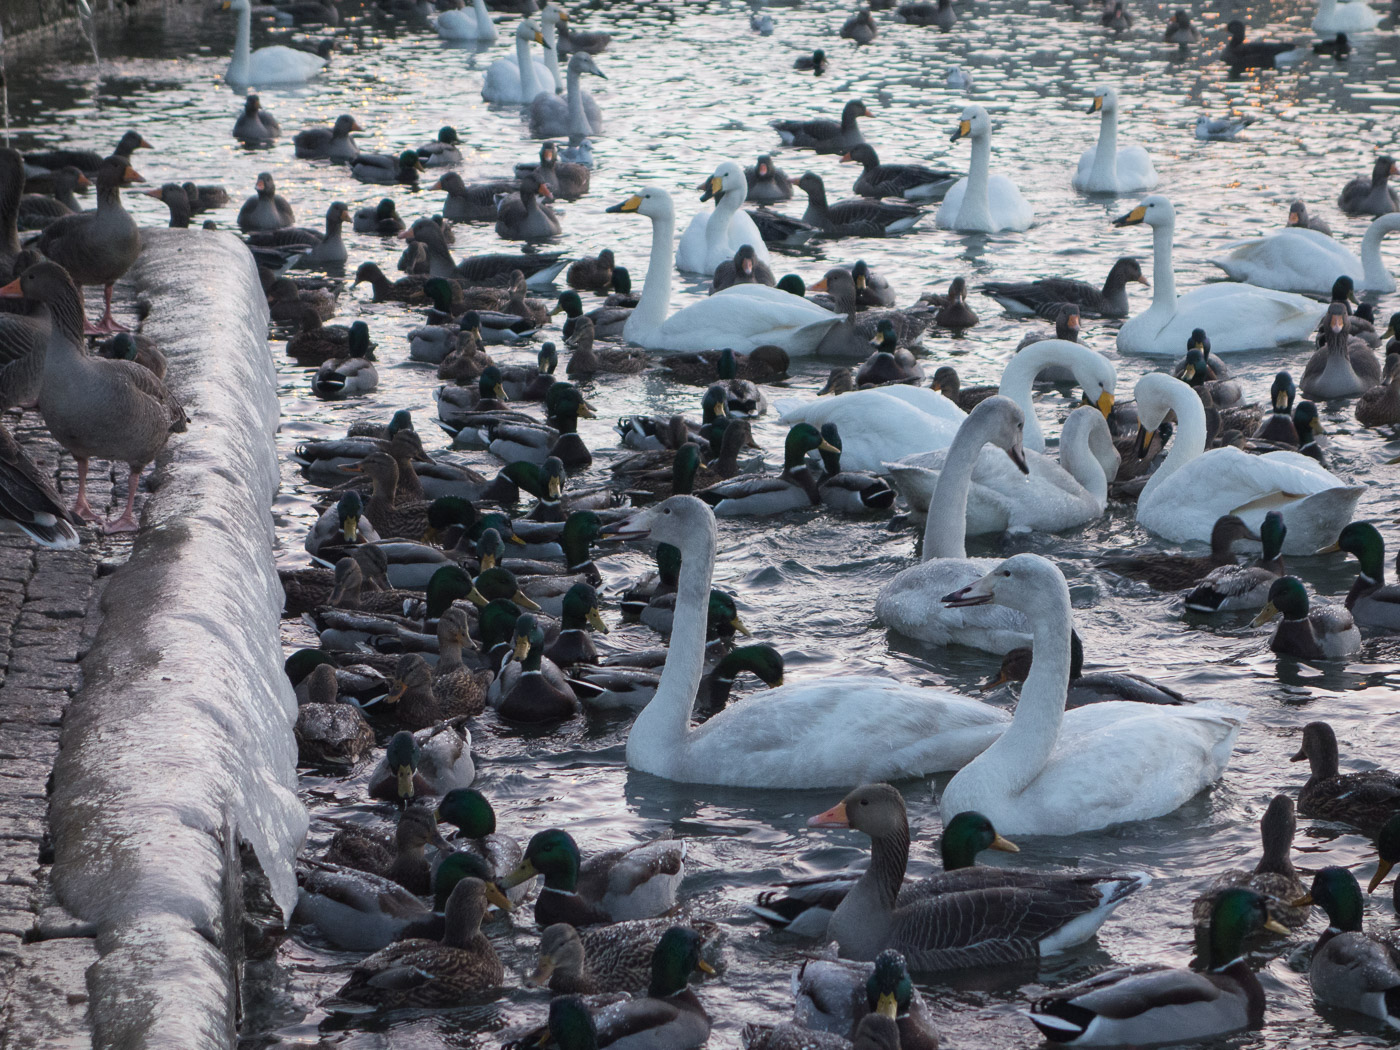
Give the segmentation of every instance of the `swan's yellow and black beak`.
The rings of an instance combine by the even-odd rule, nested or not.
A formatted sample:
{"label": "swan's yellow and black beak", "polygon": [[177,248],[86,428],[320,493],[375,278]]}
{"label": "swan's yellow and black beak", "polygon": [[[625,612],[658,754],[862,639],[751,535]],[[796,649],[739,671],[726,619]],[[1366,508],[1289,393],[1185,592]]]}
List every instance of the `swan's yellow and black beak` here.
{"label": "swan's yellow and black beak", "polygon": [[961,120],[956,129],[950,137],[950,141],[956,142],[961,138],[970,135],[971,127],[970,121],[966,120]]}
{"label": "swan's yellow and black beak", "polygon": [[642,202],[642,197],[638,194],[634,194],[622,202],[605,209],[607,213],[625,213],[636,212],[639,208]]}
{"label": "swan's yellow and black beak", "polygon": [[706,201],[712,198],[717,202],[723,197],[722,178],[716,175],[712,175],[703,182],[698,188],[703,191],[700,200]]}
{"label": "swan's yellow and black beak", "polygon": [[1135,453],[1139,459],[1143,459],[1146,455],[1154,435],[1154,431],[1146,429],[1140,425],[1135,446]]}
{"label": "swan's yellow and black beak", "polygon": [[1139,205],[1126,214],[1114,220],[1112,225],[1116,227],[1139,224],[1143,222],[1145,218],[1146,210],[1145,206]]}
{"label": "swan's yellow and black beak", "polygon": [[1102,108],[1104,98],[1101,94],[1094,97],[1094,98],[1087,112],[1091,114],[1100,111]]}
{"label": "swan's yellow and black beak", "polygon": [[1097,399],[1095,403],[1097,407],[1105,418],[1109,416],[1115,403],[1115,399],[1113,394],[1107,391],[1102,391]]}

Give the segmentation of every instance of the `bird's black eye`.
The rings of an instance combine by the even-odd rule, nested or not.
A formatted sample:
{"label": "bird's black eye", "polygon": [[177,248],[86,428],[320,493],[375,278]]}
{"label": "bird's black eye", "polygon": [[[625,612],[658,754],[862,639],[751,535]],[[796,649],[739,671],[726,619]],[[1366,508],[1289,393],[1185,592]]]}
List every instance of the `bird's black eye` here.
{"label": "bird's black eye", "polygon": [[1001,574],[1004,577],[1010,577],[1011,574],[1009,570],[1003,570]]}

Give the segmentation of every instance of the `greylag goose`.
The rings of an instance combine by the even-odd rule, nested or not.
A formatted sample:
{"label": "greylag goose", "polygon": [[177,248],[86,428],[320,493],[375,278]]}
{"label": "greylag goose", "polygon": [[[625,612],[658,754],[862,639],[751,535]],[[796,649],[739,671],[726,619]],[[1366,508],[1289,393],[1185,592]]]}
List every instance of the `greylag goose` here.
{"label": "greylag goose", "polygon": [[1221,60],[1235,69],[1252,68],[1272,68],[1280,62],[1288,64],[1301,54],[1297,44],[1292,42],[1245,42],[1245,25],[1236,19],[1227,24],[1229,38],[1221,55]]}
{"label": "greylag goose", "polygon": [[9,275],[13,269],[20,250],[17,223],[19,205],[24,193],[25,183],[25,167],[21,155],[13,149],[0,148],[0,274]]}
{"label": "greylag goose", "polygon": [[814,290],[828,292],[835,312],[848,318],[827,333],[820,345],[820,353],[838,356],[866,358],[871,353],[871,343],[880,331],[881,322],[890,322],[896,336],[896,345],[916,345],[932,317],[926,310],[869,309],[857,313],[855,309],[856,285],[850,271],[837,267],[827,271],[819,282],[813,286]]}
{"label": "greylag goose", "polygon": [[517,197],[504,199],[499,206],[495,229],[499,236],[506,239],[536,240],[552,238],[562,232],[559,220],[550,207],[539,202],[540,196],[549,199],[554,197],[548,186],[532,174],[521,178]]}
{"label": "greylag goose", "polygon": [[[38,230],[44,228],[55,219],[84,210],[74,195],[76,191],[89,189],[92,184],[85,174],[74,166],[65,166],[35,180],[26,180],[26,188],[35,191],[26,193],[20,198],[17,216],[18,228],[26,230]],[[41,186],[48,191],[41,192]]]}
{"label": "greylag goose", "polygon": [[1124,257],[1114,263],[1101,289],[1082,281],[1060,278],[1047,278],[1025,282],[990,282],[980,285],[977,290],[996,301],[1011,314],[1018,316],[1038,315],[1052,320],[1063,302],[1073,303],[1079,307],[1081,316],[1094,317],[1126,318],[1130,312],[1125,284],[1132,282],[1148,284],[1136,259]]}
{"label": "greylag goose", "polygon": [[274,180],[269,172],[260,173],[255,183],[255,194],[247,199],[241,208],[238,217],[239,228],[246,233],[255,230],[273,230],[295,225],[295,214],[290,204],[281,195],[277,194]]}
{"label": "greylag goose", "polygon": [[514,166],[517,179],[532,174],[558,198],[574,199],[587,193],[590,185],[590,169],[584,165],[570,162],[560,163],[557,144],[548,141],[541,146],[538,164],[521,163]]}
{"label": "greylag goose", "polygon": [[871,113],[861,100],[850,100],[843,108],[839,123],[828,119],[817,119],[805,121],[779,120],[771,123],[784,145],[810,149],[820,153],[841,154],[866,141],[856,124],[859,117],[872,117]]}
{"label": "greylag goose", "polygon": [[1328,236],[1332,236],[1332,231],[1330,227],[1324,220],[1311,216],[1305,203],[1300,200],[1295,200],[1290,205],[1286,225],[1290,227],[1296,227],[1304,229],[1310,229]]}
{"label": "greylag goose", "polygon": [[20,296],[40,304],[50,320],[43,381],[39,396],[40,412],[53,438],[74,456],[78,469],[78,492],[71,514],[83,521],[101,520],[87,502],[85,487],[89,459],[96,457],[127,463],[130,470],[126,505],[123,514],[103,526],[105,532],[137,531],[133,510],[140,472],[164,447],[171,433],[185,432],[187,422],[183,409],[154,373],[134,362],[89,356],[83,346],[83,312],[81,295],[64,269],[55,262],[42,262],[0,291],[4,297]]}
{"label": "greylag goose", "polygon": [[294,137],[294,153],[297,158],[328,160],[339,163],[349,163],[359,156],[360,151],[353,138],[353,133],[364,130],[353,117],[347,114],[341,114],[332,126],[314,126],[298,132]]}
{"label": "greylag goose", "polygon": [[[1018,344],[1016,348],[1017,352],[1035,343],[1049,339],[1057,339],[1077,343],[1080,332],[1080,315],[1078,306],[1071,303],[1061,303],[1054,319],[1054,328],[1049,330],[1042,329],[1027,334]],[[1053,380],[1045,379],[1046,374],[1053,369],[1043,369],[1040,377],[1046,381],[1061,381],[1057,378]],[[1054,370],[1063,371],[1069,378],[1062,381],[1072,381],[1072,376],[1067,369],[1058,368]]]}
{"label": "greylag goose", "polygon": [[1373,350],[1362,341],[1349,339],[1347,332],[1347,315],[1345,303],[1334,302],[1329,307],[1325,324],[1325,345],[1314,352],[1305,367],[1299,388],[1305,397],[1317,400],[1359,396],[1381,381],[1381,366]]}
{"label": "greylag goose", "polygon": [[220,185],[198,185],[188,181],[182,184],[189,200],[190,209],[192,214],[198,214],[223,207],[229,203],[230,196],[227,190]]}
{"label": "greylag goose", "polygon": [[67,271],[66,275],[79,285],[102,285],[104,290],[104,313],[99,323],[85,330],[95,332],[109,332],[126,330],[112,319],[111,302],[113,285],[134,263],[140,252],[140,238],[136,222],[121,204],[119,187],[124,183],[144,181],[122,156],[114,155],[102,162],[96,177],[97,207],[94,211],[69,215],[54,221],[39,236],[37,246],[44,255]]}
{"label": "greylag goose", "polygon": [[756,252],[752,246],[745,244],[739,248],[732,260],[725,260],[715,270],[712,281],[711,294],[735,284],[748,283],[758,283],[773,287],[776,283],[776,279],[768,266],[756,258]]}
{"label": "greylag goose", "polygon": [[260,97],[256,94],[250,94],[245,100],[245,106],[235,123],[232,135],[246,145],[260,145],[271,144],[281,133],[280,126],[271,112],[262,108]]}
{"label": "greylag goose", "polygon": [[[59,149],[26,154],[23,159],[31,174],[41,171],[52,171],[63,166],[74,166],[90,177],[94,176],[108,155],[91,150]],[[139,148],[154,148],[136,131],[127,131],[111,153],[127,159]]]}
{"label": "greylag goose", "polygon": [[907,231],[918,222],[921,212],[915,207],[867,199],[851,199],[828,204],[823,180],[815,173],[807,172],[800,177],[797,184],[808,196],[808,206],[803,216],[803,221],[817,228],[825,237],[866,236],[887,236]]}
{"label": "greylag goose", "polygon": [[51,484],[4,427],[0,425],[0,531],[27,535],[42,546],[58,549],[76,549],[80,541],[68,515]]}
{"label": "greylag goose", "polygon": [[188,228],[192,217],[187,194],[182,185],[174,183],[166,183],[159,187],[141,192],[145,195],[161,201],[167,205],[170,215],[169,228]]}
{"label": "greylag goose", "polygon": [[860,163],[864,169],[853,185],[853,192],[860,196],[873,198],[900,197],[910,200],[930,201],[939,199],[960,177],[956,173],[912,164],[882,164],[875,150],[869,144],[861,143],[842,155],[842,162]]}
{"label": "greylag goose", "polygon": [[790,200],[793,196],[792,185],[786,173],[774,165],[771,155],[763,154],[758,157],[755,165],[745,169],[745,175],[748,186],[746,200],[751,203],[770,204]]}
{"label": "greylag goose", "polygon": [[857,44],[870,44],[878,34],[878,30],[869,9],[862,8],[844,23],[840,32],[841,37],[854,40]]}
{"label": "greylag goose", "polygon": [[1390,156],[1386,155],[1376,159],[1370,178],[1358,177],[1345,184],[1337,200],[1338,207],[1348,215],[1383,215],[1400,210],[1400,196],[1388,184],[1389,177],[1400,173],[1400,166]]}
{"label": "greylag goose", "polygon": [[546,253],[514,254],[494,253],[469,257],[459,262],[453,261],[440,227],[432,219],[423,218],[416,221],[410,228],[399,235],[402,239],[423,242],[428,254],[430,273],[434,276],[453,278],[469,285],[494,284],[520,269],[530,287],[541,287],[549,285],[566,264],[561,253]]}
{"label": "greylag goose", "polygon": [[467,185],[457,172],[448,172],[440,177],[429,189],[444,191],[448,195],[442,206],[442,216],[451,221],[495,221],[497,214],[497,195],[515,193],[520,187],[517,179],[501,179]]}

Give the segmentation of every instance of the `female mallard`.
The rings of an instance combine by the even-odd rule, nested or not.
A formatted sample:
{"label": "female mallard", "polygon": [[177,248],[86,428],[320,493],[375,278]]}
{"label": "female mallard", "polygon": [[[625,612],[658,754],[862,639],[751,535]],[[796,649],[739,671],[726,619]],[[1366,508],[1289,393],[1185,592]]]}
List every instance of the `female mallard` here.
{"label": "female mallard", "polygon": [[889,509],[895,501],[895,492],[886,479],[864,472],[842,470],[840,462],[841,440],[837,425],[831,422],[822,425],[820,433],[824,445],[819,448],[824,471],[816,484],[821,502],[829,508],[845,514],[860,514]]}
{"label": "female mallard", "polygon": [[1212,569],[1184,598],[1186,609],[1207,613],[1261,608],[1268,600],[1268,593],[1273,584],[1286,571],[1280,552],[1287,532],[1281,513],[1270,510],[1259,529],[1262,548],[1260,557],[1254,565],[1225,564]]}
{"label": "female mallard", "polygon": [[[337,569],[316,568],[279,569],[279,577],[284,593],[283,617],[294,617],[331,603],[332,597],[340,587]],[[377,544],[368,543],[355,546],[349,555],[359,565],[361,589],[387,588],[387,560]]]}
{"label": "female mallard", "polygon": [[362,321],[353,322],[348,328],[340,325],[324,326],[314,310],[306,309],[301,315],[299,330],[286,342],[286,354],[303,366],[319,366],[326,361],[338,358],[351,358],[372,359],[375,348],[367,324]]}
{"label": "female mallard", "polygon": [[421,538],[429,527],[427,514],[429,505],[428,500],[397,501],[396,497],[399,475],[399,467],[390,452],[373,452],[363,459],[360,464],[341,468],[348,472],[369,475],[373,484],[373,493],[365,507],[364,513],[382,537]]}
{"label": "female mallard", "polygon": [[937,308],[934,319],[936,326],[960,332],[976,325],[979,317],[966,303],[967,287],[965,279],[960,276],[953,279],[946,294],[928,293],[921,297],[921,302]]}
{"label": "female mallard", "polygon": [[640,373],[646,369],[648,361],[645,351],[634,349],[595,350],[593,345],[595,336],[594,323],[589,317],[580,317],[569,340],[572,352],[565,372],[571,377],[588,378],[601,373],[630,375]]}
{"label": "female mallard", "polygon": [[429,278],[424,275],[411,274],[391,282],[379,266],[372,262],[364,262],[357,268],[352,288],[360,283],[370,283],[374,302],[398,302],[417,305],[425,300],[424,286]]}
{"label": "female mallard", "polygon": [[1387,353],[1380,382],[1365,391],[1358,399],[1355,409],[1356,420],[1364,427],[1394,426],[1400,423],[1400,355]]}
{"label": "female mallard", "polygon": [[1298,812],[1305,817],[1347,823],[1369,835],[1374,835],[1391,816],[1400,812],[1400,775],[1381,768],[1345,774],[1339,774],[1339,753],[1335,733],[1327,722],[1310,722],[1304,727],[1302,745],[1291,761],[1309,761],[1311,775],[1298,794]]}
{"label": "female mallard", "polygon": [[1351,872],[1341,867],[1329,866],[1316,873],[1309,893],[1293,903],[1298,906],[1315,905],[1325,910],[1329,924],[1316,943],[1309,968],[1309,983],[1318,1002],[1384,1021],[1390,1028],[1400,1028],[1400,950],[1391,937],[1383,938],[1363,930],[1363,904],[1359,886]]}
{"label": "female mallard", "polygon": [[756,348],[748,354],[738,354],[731,350],[709,351],[693,354],[669,355],[663,366],[677,381],[691,385],[710,386],[718,377],[719,359],[726,353],[732,354],[736,364],[736,376],[755,383],[770,382],[786,376],[791,361],[786,351],[776,345],[767,345]]}
{"label": "female mallard", "polygon": [[485,709],[481,684],[472,680],[465,688],[455,688],[455,675],[449,681],[440,683],[423,657],[416,653],[405,653],[399,658],[385,702],[391,706],[396,721],[402,728],[412,731],[432,727],[447,720],[475,715]]}
{"label": "female mallard", "polygon": [[392,848],[385,837],[356,828],[343,828],[334,836],[323,860],[327,862],[384,876],[416,895],[423,896],[432,891],[431,869],[423,851],[431,843],[447,848],[438,830],[433,811],[423,807],[409,805],[401,814],[396,828]]}
{"label": "female mallard", "polygon": [[465,726],[456,722],[448,722],[413,733],[401,730],[392,737],[382,758],[371,773],[368,785],[369,797],[394,802],[401,802],[424,796],[442,796],[455,788],[470,786],[475,774],[470,733]]}
{"label": "female mallard", "polygon": [[465,1000],[494,994],[504,980],[504,968],[492,945],[479,928],[488,904],[488,885],[476,878],[464,878],[454,887],[446,904],[444,937],[440,943],[418,939],[407,940],[385,948],[360,962],[337,994],[339,998],[390,1008],[460,1006]]}
{"label": "female mallard", "polygon": [[458,852],[470,852],[482,859],[491,879],[498,881],[515,870],[523,858],[522,848],[515,839],[496,830],[496,815],[488,800],[477,790],[470,788],[457,788],[445,793],[435,811],[436,820],[450,824],[457,828],[459,833],[452,842],[459,847]]}
{"label": "female mallard", "polygon": [[515,632],[514,663],[503,667],[498,681],[499,695],[496,705],[502,718],[520,722],[537,723],[571,718],[578,712],[578,700],[557,665],[544,658],[544,633],[533,616],[526,614],[519,618]]}
{"label": "female mallard", "polygon": [[[817,958],[799,963],[792,977],[794,1000],[793,1024],[804,1031],[827,1033],[854,1040],[863,1024],[873,1015],[895,1021],[898,1050],[938,1050],[939,1038],[931,1013],[911,979],[903,956],[895,950],[885,950],[871,963],[857,963]],[[772,1036],[760,1044],[773,1050]]]}
{"label": "female mallard", "polygon": [[1037,1000],[1028,1017],[1052,1043],[1079,1046],[1122,1046],[1160,1043],[1167,1034],[1173,1043],[1212,1039],[1262,1023],[1266,1004],[1263,990],[1244,958],[1244,940],[1260,928],[1287,935],[1289,930],[1270,918],[1265,899],[1250,889],[1235,888],[1224,891],[1216,900],[1210,920],[1203,972],[1146,964],[1112,970]]}
{"label": "female mallard", "polygon": [[338,702],[339,688],[334,664],[318,664],[304,681],[306,701],[302,703],[300,695],[294,731],[300,765],[356,766],[375,746],[374,733],[356,704]]}
{"label": "female mallard", "polygon": [[1294,576],[1284,576],[1275,580],[1270,586],[1265,607],[1252,622],[1252,626],[1262,626],[1281,614],[1283,618],[1270,641],[1270,648],[1277,653],[1304,659],[1336,659],[1348,656],[1360,649],[1360,633],[1349,610],[1323,601],[1317,608],[1311,608],[1307,592],[1302,582]]}
{"label": "female mallard", "polygon": [[562,922],[581,927],[633,919],[652,918],[672,910],[685,869],[686,845],[684,839],[656,839],[627,849],[607,851],[582,862],[577,844],[566,831],[553,829],[535,834],[525,849],[524,861],[500,883],[504,890],[541,874],[545,883],[535,903],[535,920],[541,928]]}
{"label": "female mallard", "polygon": [[1113,573],[1142,581],[1157,590],[1179,590],[1192,587],[1218,567],[1236,565],[1232,547],[1237,540],[1255,538],[1242,519],[1233,514],[1220,517],[1213,526],[1210,539],[1211,551],[1209,556],[1190,557],[1172,553],[1102,559],[1101,564]]}
{"label": "female mallard", "polygon": [[439,659],[433,670],[431,686],[432,695],[442,711],[455,715],[478,715],[485,709],[486,693],[489,682],[489,672],[485,673],[485,679],[467,668],[462,661],[462,648],[470,643],[467,614],[461,607],[453,606],[444,611],[439,619],[437,631]]}
{"label": "female mallard", "polygon": [[[632,920],[579,930],[567,923],[555,923],[542,932],[536,969],[526,984],[535,987],[547,986],[553,995],[586,995],[621,991],[636,995],[642,995],[649,986],[652,959],[657,944],[666,931],[677,924],[670,918]],[[720,927],[709,923],[700,923],[694,927],[708,945],[714,943]]]}
{"label": "female mallard", "polygon": [[[1187,698],[1178,692],[1143,676],[1128,672],[1095,672],[1087,675],[1083,673],[1083,646],[1077,631],[1072,630],[1069,682],[1066,704],[1067,709],[1103,701],[1126,701],[1173,705],[1187,703]],[[997,675],[982,685],[985,692],[1007,682],[1025,683],[1029,673],[1033,657],[1032,647],[1019,647],[1007,653]]]}
{"label": "female mallard", "polygon": [[780,474],[742,476],[715,484],[696,493],[699,498],[712,507],[716,516],[757,515],[772,515],[800,509],[809,509],[822,503],[817,480],[807,465],[806,456],[811,451],[837,451],[811,424],[801,423],[791,428],[785,441],[784,467]]}
{"label": "female mallard", "polygon": [[594,664],[598,663],[598,655],[590,630],[595,629],[607,634],[609,630],[601,615],[597,593],[591,584],[579,582],[572,585],[563,598],[559,634],[546,648],[544,655],[561,668],[583,663]]}
{"label": "female mallard", "polygon": [[1376,528],[1368,522],[1352,522],[1343,529],[1336,543],[1318,552],[1344,551],[1357,557],[1360,571],[1345,599],[1345,606],[1357,624],[1393,630],[1400,629],[1400,584],[1385,584],[1384,541]]}
{"label": "female mallard", "polygon": [[1261,819],[1262,856],[1252,871],[1238,868],[1225,871],[1215,878],[1208,889],[1194,901],[1193,920],[1196,928],[1204,928],[1209,924],[1213,907],[1220,894],[1231,888],[1242,887],[1253,890],[1267,899],[1271,917],[1293,930],[1305,924],[1309,916],[1308,907],[1291,904],[1306,892],[1290,857],[1296,826],[1294,803],[1289,796],[1279,794],[1274,797]]}
{"label": "female mallard", "polygon": [[[1400,859],[1400,814],[1389,818],[1381,827],[1375,838],[1378,855],[1377,869],[1368,886],[1368,893],[1373,893]],[[1393,901],[1396,911],[1400,914],[1400,878],[1393,885]]]}

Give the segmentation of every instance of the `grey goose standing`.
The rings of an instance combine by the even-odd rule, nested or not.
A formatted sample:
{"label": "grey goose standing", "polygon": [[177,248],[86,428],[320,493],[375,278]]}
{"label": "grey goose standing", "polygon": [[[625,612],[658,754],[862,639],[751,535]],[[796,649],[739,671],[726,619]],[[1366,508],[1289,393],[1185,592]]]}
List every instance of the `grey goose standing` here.
{"label": "grey goose standing", "polygon": [[257,230],[273,230],[295,225],[295,213],[288,201],[276,192],[276,185],[270,173],[265,172],[259,174],[255,183],[255,194],[246,199],[239,212],[238,221],[239,228],[245,232]]}

